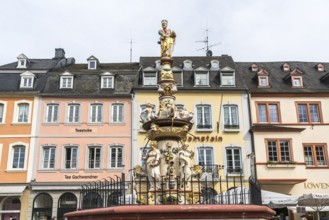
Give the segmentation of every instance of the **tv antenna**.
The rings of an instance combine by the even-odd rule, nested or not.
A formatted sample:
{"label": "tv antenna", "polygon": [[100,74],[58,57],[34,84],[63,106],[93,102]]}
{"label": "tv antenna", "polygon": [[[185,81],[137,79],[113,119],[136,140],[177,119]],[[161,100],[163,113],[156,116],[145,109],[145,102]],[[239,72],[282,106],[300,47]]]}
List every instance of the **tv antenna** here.
{"label": "tv antenna", "polygon": [[222,43],[217,43],[210,45],[209,44],[209,38],[208,36],[209,30],[208,28],[204,31],[206,31],[206,36],[205,40],[201,41],[197,41],[195,42],[200,42],[205,43],[206,46],[197,50],[198,51],[204,50],[206,52],[206,56],[210,56],[209,57],[213,55],[213,52],[209,49],[217,45],[218,45]]}
{"label": "tv antenna", "polygon": [[130,46],[130,64],[132,61],[132,57],[133,47],[133,43],[137,43],[135,42],[134,42],[132,38],[131,38],[129,42]]}

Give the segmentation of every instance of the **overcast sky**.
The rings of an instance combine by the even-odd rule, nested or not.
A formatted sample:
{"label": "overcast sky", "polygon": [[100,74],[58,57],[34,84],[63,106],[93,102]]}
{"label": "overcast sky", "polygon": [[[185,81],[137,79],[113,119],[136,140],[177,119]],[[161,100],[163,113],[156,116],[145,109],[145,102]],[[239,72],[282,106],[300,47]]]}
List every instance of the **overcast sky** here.
{"label": "overcast sky", "polygon": [[329,0],[323,0],[21,0],[17,1],[9,0],[0,0],[0,65],[16,61],[16,57],[23,52],[28,58],[53,58],[55,48],[64,48],[68,57],[76,57],[76,63],[84,63],[90,55],[94,55],[102,62],[129,62],[130,56],[130,39],[133,39],[133,61],[138,61],[140,56],[159,56],[158,31],[161,27],[161,20],[165,18],[169,21],[169,28],[176,32],[177,36],[174,56],[205,56],[205,51],[196,51],[206,45],[195,42],[205,40],[206,34],[205,29],[209,29],[209,44],[222,43],[211,48],[214,55],[228,54],[232,56],[235,61],[308,61],[329,62]]}

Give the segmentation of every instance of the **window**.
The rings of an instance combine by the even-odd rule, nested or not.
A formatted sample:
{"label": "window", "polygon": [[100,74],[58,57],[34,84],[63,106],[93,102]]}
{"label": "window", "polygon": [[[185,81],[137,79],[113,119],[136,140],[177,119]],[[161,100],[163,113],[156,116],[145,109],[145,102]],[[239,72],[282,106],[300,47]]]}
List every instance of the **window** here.
{"label": "window", "polygon": [[279,123],[281,119],[280,120],[279,109],[279,103],[257,103],[258,122],[261,123]]}
{"label": "window", "polygon": [[17,58],[18,63],[17,64],[17,68],[27,68],[27,64],[28,58],[25,54],[20,54]]}
{"label": "window", "polygon": [[303,87],[303,84],[302,77],[298,77],[294,76],[293,78],[292,76],[292,87]]}
{"label": "window", "polygon": [[0,103],[0,124],[3,124],[4,123],[5,111],[5,105],[6,104]]}
{"label": "window", "polygon": [[297,103],[298,119],[299,123],[321,123],[320,107],[320,103]]}
{"label": "window", "polygon": [[197,129],[211,129],[212,127],[211,110],[211,106],[209,105],[199,105],[196,107],[197,113]]}
{"label": "window", "polygon": [[20,123],[28,123],[29,121],[29,104],[27,103],[21,103],[19,104],[18,105],[18,118],[17,122]]}
{"label": "window", "polygon": [[157,85],[157,72],[144,72],[143,75],[143,85],[146,86],[153,86]]}
{"label": "window", "polygon": [[68,107],[68,115],[67,122],[70,123],[79,123],[80,117],[79,119],[80,109],[80,105],[78,104],[69,104]]}
{"label": "window", "polygon": [[199,147],[198,150],[198,160],[200,165],[207,167],[211,167],[213,164],[213,148],[211,147]]}
{"label": "window", "polygon": [[257,64],[253,64],[251,65],[251,69],[253,72],[257,72],[258,70],[258,65]]}
{"label": "window", "polygon": [[101,76],[101,88],[104,89],[114,88],[114,77],[112,76]]}
{"label": "window", "polygon": [[226,105],[223,107],[224,111],[224,129],[239,129],[238,106],[234,105]]}
{"label": "window", "polygon": [[32,73],[28,71],[26,72],[25,72],[20,75],[21,77],[20,88],[33,88],[33,83],[35,75]]}
{"label": "window", "polygon": [[317,69],[320,73],[321,72],[325,71],[324,66],[324,65],[320,63],[320,64],[317,65]]}
{"label": "window", "polygon": [[292,158],[291,148],[290,144],[290,140],[266,140],[267,145],[268,161],[273,162],[286,162],[293,161]]}
{"label": "window", "polygon": [[121,146],[111,146],[110,149],[110,168],[121,168],[123,164],[123,147]]}
{"label": "window", "polygon": [[235,74],[233,73],[226,73],[222,72],[221,75],[221,86],[235,86]]}
{"label": "window", "polygon": [[192,67],[193,65],[191,60],[186,60],[183,62],[183,66],[184,70],[192,70],[193,68]]}
{"label": "window", "polygon": [[241,149],[236,147],[232,147],[234,148],[226,148],[226,163],[227,173],[230,174],[241,174],[242,172],[242,166],[241,153]]}
{"label": "window", "polygon": [[288,63],[284,63],[283,66],[283,70],[286,71],[290,71],[290,65]]}
{"label": "window", "polygon": [[65,152],[65,169],[77,169],[77,158],[78,148],[75,146],[66,146],[65,149],[64,154]]}
{"label": "window", "polygon": [[269,86],[268,79],[268,77],[266,76],[260,76],[258,77],[259,87],[264,87]]}
{"label": "window", "polygon": [[307,166],[313,166],[317,167],[318,166],[328,166],[327,159],[327,154],[326,145],[322,144],[305,144],[303,145],[304,149],[304,154],[306,165]]}
{"label": "window", "polygon": [[90,60],[89,62],[88,69],[96,69],[97,65],[96,64],[96,60]]}
{"label": "window", "polygon": [[209,72],[195,72],[195,86],[209,86]]}
{"label": "window", "polygon": [[63,89],[72,89],[73,87],[73,76],[72,74],[68,72],[64,72],[60,77],[60,88]]}
{"label": "window", "polygon": [[88,150],[89,155],[88,166],[89,169],[100,168],[101,154],[101,147],[99,146],[90,146]]}
{"label": "window", "polygon": [[173,77],[176,82],[177,87],[178,86],[182,86],[183,84],[183,72],[179,71],[181,72],[173,72]]}
{"label": "window", "polygon": [[13,156],[12,165],[12,169],[22,169],[24,168],[25,160],[25,146],[19,145],[13,147]]}
{"label": "window", "polygon": [[55,167],[55,152],[56,148],[53,146],[45,146],[47,147],[43,147],[43,159],[42,168],[45,169],[54,169]]}
{"label": "window", "polygon": [[57,123],[58,121],[58,115],[59,105],[57,104],[47,104],[46,113],[46,122],[49,123]]}
{"label": "window", "polygon": [[103,104],[91,104],[90,107],[90,122],[93,123],[100,123],[102,122],[103,114]]}
{"label": "window", "polygon": [[211,60],[210,62],[211,70],[219,70],[220,65],[218,64],[220,64],[218,60]]}
{"label": "window", "polygon": [[124,121],[124,105],[122,104],[116,103],[118,104],[112,104],[112,122],[115,123],[123,123]]}

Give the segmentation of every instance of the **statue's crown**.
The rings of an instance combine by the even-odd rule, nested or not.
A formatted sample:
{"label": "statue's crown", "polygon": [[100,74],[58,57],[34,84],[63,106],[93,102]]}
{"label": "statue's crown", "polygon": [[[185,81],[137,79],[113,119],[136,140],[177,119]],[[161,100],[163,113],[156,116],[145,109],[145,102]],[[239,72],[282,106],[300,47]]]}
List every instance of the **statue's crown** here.
{"label": "statue's crown", "polygon": [[164,19],[160,22],[163,23],[167,23],[169,22],[165,19]]}

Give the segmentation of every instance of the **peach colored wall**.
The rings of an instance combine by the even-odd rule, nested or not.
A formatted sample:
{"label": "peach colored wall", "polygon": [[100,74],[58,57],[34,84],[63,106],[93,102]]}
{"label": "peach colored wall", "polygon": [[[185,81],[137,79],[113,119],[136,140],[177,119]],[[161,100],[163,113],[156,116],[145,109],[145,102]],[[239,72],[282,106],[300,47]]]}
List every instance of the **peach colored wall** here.
{"label": "peach colored wall", "polygon": [[[130,155],[131,146],[131,127],[130,102],[130,98],[106,99],[75,99],[53,98],[43,98],[40,105],[41,111],[39,125],[39,140],[37,144],[36,171],[36,181],[43,182],[70,182],[74,181],[81,182],[85,181],[89,182],[116,175],[120,175],[124,168],[114,169],[109,169],[109,163],[110,158],[109,149],[109,145],[124,145],[124,158],[123,163],[125,166],[125,172],[127,175],[130,168],[131,154]],[[78,170],[70,170],[64,169],[64,145],[71,144],[78,145]],[[51,170],[47,170],[41,169],[43,156],[42,145],[56,145],[55,169]],[[87,155],[88,145],[101,145],[101,169],[87,169],[88,153]],[[80,110],[81,110],[80,118],[81,123],[77,124],[69,124],[65,123],[66,109],[68,104],[74,101],[81,104]],[[94,124],[88,123],[89,104],[96,102],[103,103],[103,124]],[[59,104],[59,123],[54,125],[45,123],[46,111],[46,104],[50,102],[54,102]],[[124,104],[124,123],[117,124],[110,123],[111,109],[111,104],[116,102]],[[76,129],[90,129],[90,132],[77,132]],[[96,176],[96,178],[76,178],[79,176]]]}

